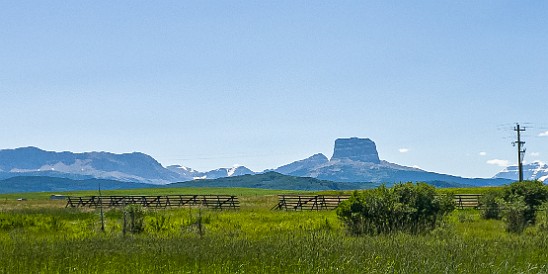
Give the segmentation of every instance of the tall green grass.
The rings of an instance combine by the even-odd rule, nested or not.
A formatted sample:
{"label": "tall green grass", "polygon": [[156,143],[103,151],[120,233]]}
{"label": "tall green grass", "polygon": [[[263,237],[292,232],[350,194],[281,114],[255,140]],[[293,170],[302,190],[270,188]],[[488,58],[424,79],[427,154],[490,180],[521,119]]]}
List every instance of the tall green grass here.
{"label": "tall green grass", "polygon": [[[536,273],[548,271],[545,252],[547,246],[546,236],[538,235],[505,237],[495,240],[480,237],[471,239],[459,235],[449,227],[439,230],[429,235],[415,236],[400,234],[381,236],[349,237],[337,229],[324,224],[320,217],[309,219],[309,214],[296,213],[288,217],[308,220],[307,225],[292,225],[272,231],[247,230],[236,222],[220,225],[215,219],[206,225],[209,229],[202,238],[190,231],[181,231],[179,235],[142,234],[123,237],[114,233],[88,235],[83,237],[69,237],[58,235],[47,237],[29,237],[19,233],[10,233],[0,241],[0,273],[62,273],[75,272],[98,273],[146,273],[150,272],[175,273],[468,273],[514,273],[527,272]],[[210,229],[213,224],[229,228],[240,233]]]}
{"label": "tall green grass", "polygon": [[[455,211],[445,219],[441,226],[426,235],[413,235],[394,233],[386,235],[353,237],[348,234],[334,211],[308,212],[271,211],[277,196],[250,194],[242,197],[242,209],[235,211],[215,211],[195,208],[189,209],[145,210],[143,233],[123,233],[123,211],[119,209],[105,211],[105,233],[100,230],[99,212],[92,209],[65,209],[55,201],[40,200],[10,205],[5,204],[0,209],[0,273],[256,273],[543,273],[548,272],[548,230],[539,226],[529,228],[521,235],[506,233],[504,223],[498,220],[482,220],[476,210]],[[202,225],[202,232],[197,228]]]}

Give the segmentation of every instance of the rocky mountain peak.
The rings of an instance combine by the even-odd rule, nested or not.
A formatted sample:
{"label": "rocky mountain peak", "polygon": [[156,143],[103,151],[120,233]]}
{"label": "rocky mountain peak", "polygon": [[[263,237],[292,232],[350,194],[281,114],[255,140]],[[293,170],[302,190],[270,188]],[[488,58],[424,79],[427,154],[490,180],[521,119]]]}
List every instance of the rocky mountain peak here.
{"label": "rocky mountain peak", "polygon": [[375,143],[371,140],[367,138],[361,138],[354,137],[350,138],[340,138],[335,141],[335,146],[333,155],[330,161],[337,160],[348,160],[371,163],[380,164],[380,160],[377,152]]}
{"label": "rocky mountain peak", "polygon": [[318,153],[312,156],[302,160],[296,161],[286,165],[277,168],[273,171],[284,174],[296,174],[298,176],[307,172],[315,168],[324,164],[328,163],[328,159],[324,154]]}

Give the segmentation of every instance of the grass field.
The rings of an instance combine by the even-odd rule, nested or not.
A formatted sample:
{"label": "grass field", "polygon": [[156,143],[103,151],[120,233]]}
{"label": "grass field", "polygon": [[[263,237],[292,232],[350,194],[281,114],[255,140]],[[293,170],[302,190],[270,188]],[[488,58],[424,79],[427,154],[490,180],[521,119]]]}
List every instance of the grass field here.
{"label": "grass field", "polygon": [[[145,210],[144,231],[138,234],[123,233],[123,213],[119,208],[105,211],[105,232],[100,231],[100,212],[93,209],[64,209],[65,201],[49,201],[49,193],[38,193],[0,196],[0,273],[264,273],[548,273],[548,231],[533,226],[520,235],[506,233],[502,221],[480,219],[478,210],[455,211],[447,218],[442,226],[431,233],[423,235],[394,234],[379,236],[349,236],[333,211],[307,212],[270,211],[276,203],[276,194],[290,192],[252,189],[202,189],[155,189],[103,192],[104,195],[124,194],[128,195],[145,194],[231,194],[240,196],[241,209],[236,211],[215,211],[195,208]],[[77,192],[69,195],[91,195],[97,192]],[[466,189],[468,193],[480,193],[475,189]],[[28,201],[15,201],[23,195]],[[454,190],[458,194],[464,191]]]}

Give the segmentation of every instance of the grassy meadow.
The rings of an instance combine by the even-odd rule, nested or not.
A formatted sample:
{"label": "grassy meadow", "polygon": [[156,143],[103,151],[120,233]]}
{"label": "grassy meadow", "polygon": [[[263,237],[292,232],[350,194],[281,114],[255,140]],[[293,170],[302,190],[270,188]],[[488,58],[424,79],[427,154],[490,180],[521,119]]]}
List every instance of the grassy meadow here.
{"label": "grassy meadow", "polygon": [[[447,217],[442,226],[430,233],[422,235],[397,234],[355,237],[348,234],[334,211],[302,212],[270,211],[277,201],[277,194],[294,192],[250,189],[167,189],[154,189],[118,191],[104,191],[102,195],[171,194],[230,194],[239,196],[242,209],[234,211],[216,211],[196,208],[144,209],[142,233],[123,233],[124,215],[121,209],[105,210],[105,232],[101,231],[100,210],[64,208],[65,202],[49,200],[49,193],[13,194],[0,196],[0,273],[548,273],[548,231],[540,226],[531,227],[521,234],[507,233],[503,221],[481,219],[478,210],[457,210]],[[481,193],[481,189],[457,189],[455,193]],[[66,195],[93,195],[97,192],[79,192]],[[547,220],[546,216],[540,216],[539,222]],[[23,196],[27,201],[16,201]]]}

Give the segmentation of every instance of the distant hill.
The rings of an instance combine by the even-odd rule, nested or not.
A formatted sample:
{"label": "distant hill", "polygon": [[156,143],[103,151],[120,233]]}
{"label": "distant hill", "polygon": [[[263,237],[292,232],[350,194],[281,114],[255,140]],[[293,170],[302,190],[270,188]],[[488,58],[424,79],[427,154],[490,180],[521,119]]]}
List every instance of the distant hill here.
{"label": "distant hill", "polygon": [[1,180],[0,181],[0,193],[11,193],[34,192],[59,192],[66,191],[89,190],[98,190],[99,186],[103,190],[127,189],[140,188],[154,187],[154,185],[138,183],[122,182],[113,180],[97,179],[74,180],[72,179],[55,177],[35,176],[19,176]]}
{"label": "distant hill", "polygon": [[200,180],[169,184],[167,187],[232,187],[255,188],[271,189],[294,190],[342,190],[365,189],[373,188],[379,186],[379,184],[373,183],[338,182],[334,182],[307,177],[300,177],[285,175],[275,172],[267,172],[267,173],[252,175],[242,175],[242,176]]}
{"label": "distant hill", "polygon": [[[78,180],[66,178],[39,176],[21,176],[0,180],[0,194],[7,193],[40,192],[55,192],[89,190],[98,190],[99,186],[103,190],[131,189],[142,188],[154,188],[201,187],[206,188],[210,187],[235,188],[254,188],[288,190],[318,191],[327,190],[348,190],[371,189],[379,186],[382,184],[367,182],[336,182],[306,177],[301,177],[285,175],[273,171],[254,175],[245,175],[213,179],[198,180],[160,185],[156,185],[140,183],[123,182],[119,181],[102,179],[88,179]],[[426,183],[442,188],[451,187],[469,187],[469,185],[436,181]]]}
{"label": "distant hill", "polygon": [[426,183],[431,185],[437,188],[464,188],[473,187],[475,186],[464,184],[454,183],[450,182],[440,181],[430,181],[426,182]]}
{"label": "distant hill", "polygon": [[[381,185],[380,183],[364,182],[337,182],[326,180],[321,180],[309,177],[301,177],[286,175],[271,171],[266,173],[253,175],[246,175],[214,179],[199,180],[169,184],[164,187],[231,187],[254,188],[292,190],[320,191],[325,190],[350,190],[369,189],[377,187]],[[431,181],[425,183],[441,188],[457,188],[472,187],[469,185],[439,181]],[[389,187],[394,184],[388,184]]]}

